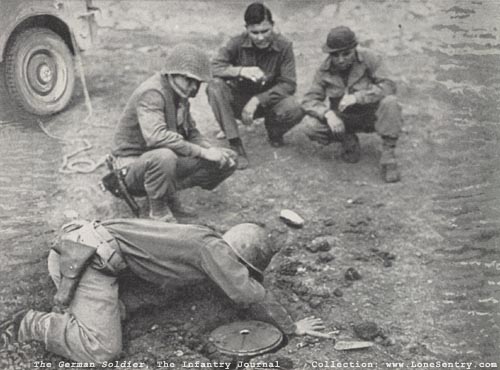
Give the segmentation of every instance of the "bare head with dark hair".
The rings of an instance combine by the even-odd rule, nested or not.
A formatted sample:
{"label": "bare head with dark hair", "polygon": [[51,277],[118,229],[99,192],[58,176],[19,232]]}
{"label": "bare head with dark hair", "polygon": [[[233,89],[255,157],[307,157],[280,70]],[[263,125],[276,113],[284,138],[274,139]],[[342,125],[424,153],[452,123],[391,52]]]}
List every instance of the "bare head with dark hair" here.
{"label": "bare head with dark hair", "polygon": [[261,2],[256,2],[249,5],[246,9],[244,17],[246,24],[246,30],[254,46],[260,49],[266,49],[271,43],[273,35],[273,28],[274,24],[271,11]]}
{"label": "bare head with dark hair", "polygon": [[245,12],[244,17],[245,22],[247,26],[261,23],[266,20],[270,23],[273,24],[272,14],[269,8],[264,5],[263,3],[259,2],[254,2],[248,6]]}

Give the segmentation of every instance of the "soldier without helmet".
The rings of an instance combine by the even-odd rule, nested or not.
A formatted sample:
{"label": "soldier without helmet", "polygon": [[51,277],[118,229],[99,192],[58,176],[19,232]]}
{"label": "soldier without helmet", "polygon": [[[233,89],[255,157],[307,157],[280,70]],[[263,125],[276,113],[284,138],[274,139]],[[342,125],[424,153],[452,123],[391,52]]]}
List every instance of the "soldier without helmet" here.
{"label": "soldier without helmet", "polygon": [[207,86],[208,99],[221,130],[221,138],[226,137],[230,145],[239,155],[239,170],[248,167],[248,160],[235,118],[241,118],[242,124],[251,125],[254,118],[264,117],[264,123],[270,144],[275,147],[284,146],[283,135],[303,119],[303,111],[293,96],[296,90],[296,75],[295,60],[292,42],[274,31],[274,23],[271,11],[262,3],[256,2],[249,5],[244,14],[245,32],[232,38],[222,48],[212,62],[214,78]]}

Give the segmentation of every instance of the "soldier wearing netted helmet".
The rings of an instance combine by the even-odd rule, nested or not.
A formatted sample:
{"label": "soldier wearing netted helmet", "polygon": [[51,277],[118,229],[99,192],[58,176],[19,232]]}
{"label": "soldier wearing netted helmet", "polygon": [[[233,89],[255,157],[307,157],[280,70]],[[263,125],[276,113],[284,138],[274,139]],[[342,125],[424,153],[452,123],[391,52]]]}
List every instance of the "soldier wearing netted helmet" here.
{"label": "soldier wearing netted helmet", "polygon": [[211,146],[198,130],[190,112],[189,99],[196,96],[202,82],[208,81],[211,77],[210,63],[206,54],[198,47],[188,44],[179,44],[169,51],[162,70],[143,82],[132,94],[123,112],[115,131],[113,153],[118,159],[118,164],[126,170],[125,183],[132,196],[148,196],[151,218],[173,222],[179,217],[195,216],[194,212],[181,205],[177,191],[196,186],[211,190],[233,173],[237,166],[237,155],[230,150]]}
{"label": "soldier wearing netted helmet", "polygon": [[[133,316],[133,303],[122,294],[127,288],[126,281],[117,279],[125,274],[139,278],[148,286],[164,287],[155,291],[156,302],[148,302],[149,306],[169,298],[167,291],[210,281],[251,318],[275,325],[286,335],[306,335],[327,337],[331,335],[319,331],[325,328],[321,318],[309,317],[294,322],[288,312],[262,283],[264,271],[279,248],[279,244],[271,231],[252,223],[237,224],[222,235],[205,226],[176,224],[153,220],[128,218],[94,222],[75,221],[65,226],[60,243],[55,243],[48,257],[49,273],[58,289],[54,299],[53,312],[44,312],[36,310],[21,310],[9,320],[0,323],[0,351],[17,342],[38,341],[44,343],[47,350],[74,361],[100,364],[116,359],[122,351],[122,318]],[[135,306],[135,312],[142,307]],[[157,297],[167,295],[162,300]]]}

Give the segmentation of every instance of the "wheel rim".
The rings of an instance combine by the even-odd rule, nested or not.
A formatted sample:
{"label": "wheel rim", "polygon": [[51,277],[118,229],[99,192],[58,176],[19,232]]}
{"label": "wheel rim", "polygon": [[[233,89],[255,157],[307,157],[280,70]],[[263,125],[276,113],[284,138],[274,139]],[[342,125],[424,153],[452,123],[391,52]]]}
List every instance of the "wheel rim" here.
{"label": "wheel rim", "polygon": [[49,103],[58,101],[63,96],[66,89],[68,80],[67,71],[63,58],[57,53],[47,48],[40,47],[40,48],[30,50],[25,56],[23,66],[23,81],[29,94],[34,98]]}

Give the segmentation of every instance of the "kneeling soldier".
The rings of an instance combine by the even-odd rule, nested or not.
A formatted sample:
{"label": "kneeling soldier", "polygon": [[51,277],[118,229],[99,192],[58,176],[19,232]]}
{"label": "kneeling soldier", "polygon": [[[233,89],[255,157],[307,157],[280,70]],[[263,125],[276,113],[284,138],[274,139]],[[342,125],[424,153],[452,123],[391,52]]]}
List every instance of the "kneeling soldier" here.
{"label": "kneeling soldier", "polygon": [[55,308],[51,313],[29,310],[24,316],[18,315],[7,325],[2,328],[1,338],[11,335],[10,341],[24,342],[33,340],[43,342],[47,350],[75,361],[101,363],[115,359],[119,356],[122,349],[121,311],[118,290],[118,277],[126,270],[148,282],[165,287],[180,287],[199,283],[206,280],[212,281],[236,304],[244,305],[255,319],[275,324],[285,334],[326,336],[316,330],[325,329],[321,319],[311,317],[300,320],[294,323],[284,307],[261,285],[264,270],[277,250],[266,231],[258,225],[246,223],[235,226],[222,236],[207,227],[194,225],[182,225],[144,219],[117,219],[103,222],[84,222],[67,225],[60,244],[50,251],[48,262],[49,273],[59,290],[54,298]]}

